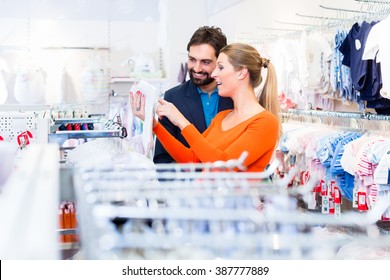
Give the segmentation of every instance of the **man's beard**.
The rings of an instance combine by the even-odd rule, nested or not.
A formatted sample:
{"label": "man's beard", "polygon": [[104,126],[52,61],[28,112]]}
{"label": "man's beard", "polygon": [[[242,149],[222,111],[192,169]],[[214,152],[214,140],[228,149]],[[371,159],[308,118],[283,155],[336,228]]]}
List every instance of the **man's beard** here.
{"label": "man's beard", "polygon": [[196,72],[192,69],[190,69],[189,72],[189,76],[191,81],[197,86],[202,86],[207,85],[211,83],[215,80],[214,78],[210,77],[209,73],[205,72],[201,72],[201,74],[206,74],[206,78],[204,79],[199,79],[195,77],[194,76],[194,72]]}

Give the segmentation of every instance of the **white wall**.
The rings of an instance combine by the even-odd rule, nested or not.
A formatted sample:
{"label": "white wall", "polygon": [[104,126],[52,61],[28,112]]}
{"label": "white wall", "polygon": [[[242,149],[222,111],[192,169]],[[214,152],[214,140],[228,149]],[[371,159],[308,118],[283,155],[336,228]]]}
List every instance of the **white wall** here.
{"label": "white wall", "polygon": [[[313,22],[312,20],[299,17],[295,13],[323,16],[345,16],[345,15],[319,8],[319,4],[336,7],[356,8],[356,0],[297,0],[293,1],[275,0],[271,1],[249,0],[160,0],[161,7],[156,0],[139,0],[131,1],[109,0],[75,0],[71,1],[53,0],[21,0],[17,1],[0,1],[0,57],[9,60],[10,72],[5,75],[8,89],[12,94],[13,82],[12,77],[15,72],[17,57],[27,49],[15,49],[14,46],[29,47],[31,51],[44,47],[69,47],[77,49],[61,51],[40,52],[39,60],[45,59],[56,64],[67,63],[70,69],[69,74],[74,83],[68,88],[74,88],[76,101],[81,100],[77,95],[80,85],[80,74],[96,50],[86,50],[82,48],[110,48],[99,52],[109,66],[111,76],[129,76],[129,69],[123,62],[141,52],[151,56],[159,64],[159,52],[163,54],[162,65],[167,82],[163,86],[162,91],[177,84],[180,63],[186,61],[187,57],[186,45],[190,37],[199,26],[212,25],[221,27],[230,42],[239,40],[246,36],[260,36],[266,32],[262,27],[281,28],[304,28],[304,27],[278,23],[277,21],[304,23]],[[134,10],[128,10],[124,5],[128,3],[135,3]],[[275,34],[281,34],[276,31],[266,31]],[[11,97],[10,102],[14,102]]]}
{"label": "white wall", "polygon": [[[15,104],[14,89],[16,72],[20,61],[25,61],[27,57],[32,57],[36,65],[43,68],[43,73],[53,73],[53,69],[66,66],[68,77],[66,81],[67,102],[72,103],[83,102],[83,98],[80,94],[81,82],[81,76],[91,59],[96,55],[101,56],[103,63],[107,68],[110,76],[130,76],[129,66],[122,64],[130,58],[143,53],[153,58],[157,67],[159,67],[159,55],[161,47],[158,42],[159,34],[159,24],[158,9],[155,5],[144,8],[138,12],[121,10],[113,11],[115,9],[123,8],[124,1],[108,0],[80,1],[38,0],[21,0],[16,3],[8,1],[0,2],[0,58],[7,63],[7,71],[2,71],[8,94],[7,104]],[[136,7],[144,1],[131,1]],[[47,87],[46,92],[50,95],[54,89]],[[158,0],[154,0],[148,3],[158,4]],[[20,5],[20,9],[14,9],[16,4]],[[107,9],[112,3],[112,11]],[[86,6],[80,6],[84,2]]]}
{"label": "white wall", "polygon": [[168,40],[165,48],[166,52],[165,63],[167,72],[167,76],[169,79],[169,87],[178,84],[177,79],[180,67],[180,63],[187,61],[187,44],[190,38],[196,29],[201,26],[207,25],[207,21],[205,5],[205,0],[166,0],[168,13],[167,26]]}
{"label": "white wall", "polygon": [[[0,57],[6,60],[11,71],[5,74],[9,97],[7,104],[16,102],[12,97],[18,58],[27,53],[36,57],[37,63],[54,63],[58,65],[66,63],[72,84],[67,89],[74,88],[72,95],[72,101],[79,102],[83,100],[79,93],[80,89],[80,75],[85,68],[90,58],[98,52],[109,66],[110,76],[130,76],[129,67],[123,63],[129,59],[142,53],[152,57],[158,67],[160,63],[159,54],[163,54],[162,65],[167,82],[163,86],[162,91],[177,84],[180,62],[186,61],[187,56],[186,47],[188,40],[197,27],[207,24],[205,0],[161,0],[161,6],[157,8],[155,0],[153,6],[148,6],[148,1],[138,1],[144,5],[142,12],[146,14],[145,10],[150,9],[152,16],[156,16],[154,11],[162,12],[165,8],[166,13],[157,15],[157,19],[150,16],[143,15],[146,19],[141,20],[132,15],[127,18],[123,11],[119,11],[119,4],[123,5],[124,1],[115,0],[83,1],[72,1],[67,4],[71,7],[75,6],[74,12],[58,0],[21,0],[24,4],[20,10],[14,8],[11,2],[2,2],[0,14]],[[115,15],[112,10],[109,16],[105,10],[111,4],[118,9]],[[47,51],[46,47],[54,47],[58,49]],[[92,50],[87,48],[95,48],[101,50]],[[60,47],[67,47],[66,51]]]}

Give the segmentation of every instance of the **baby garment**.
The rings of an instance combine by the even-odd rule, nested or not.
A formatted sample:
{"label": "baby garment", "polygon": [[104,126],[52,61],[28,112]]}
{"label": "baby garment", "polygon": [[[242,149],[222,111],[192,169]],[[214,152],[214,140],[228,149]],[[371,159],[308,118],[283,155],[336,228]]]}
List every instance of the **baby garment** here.
{"label": "baby garment", "polygon": [[101,60],[100,56],[96,56],[89,62],[85,70],[83,71],[82,76],[81,94],[85,101],[92,102],[100,102],[100,103],[108,101],[109,92],[108,77],[108,72],[106,68],[103,64]]}
{"label": "baby garment", "polygon": [[41,68],[34,64],[30,62],[26,61],[19,65],[16,73],[14,89],[14,93],[16,101],[21,104],[44,104],[45,98],[44,76]]}

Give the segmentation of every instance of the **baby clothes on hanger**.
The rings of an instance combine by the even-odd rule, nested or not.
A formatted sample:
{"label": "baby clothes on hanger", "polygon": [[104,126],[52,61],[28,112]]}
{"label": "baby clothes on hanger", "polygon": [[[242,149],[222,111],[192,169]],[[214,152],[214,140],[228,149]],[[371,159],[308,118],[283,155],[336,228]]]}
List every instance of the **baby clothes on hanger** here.
{"label": "baby clothes on hanger", "polygon": [[348,173],[342,168],[340,160],[344,152],[345,145],[352,141],[356,140],[362,136],[359,132],[349,132],[345,137],[338,142],[331,162],[330,170],[333,176],[337,178],[338,185],[343,196],[352,201],[353,190],[354,184],[353,186],[354,178],[352,175]]}
{"label": "baby clothes on hanger", "polygon": [[369,23],[364,21],[360,24],[356,22],[352,27],[339,49],[344,55],[343,64],[350,67],[353,88],[358,91],[359,100],[366,101],[366,106],[369,108],[374,108],[379,114],[388,114],[390,109],[390,101],[383,98],[380,94],[380,90],[382,86],[382,70],[378,60],[377,62],[373,56],[371,60],[363,59],[363,58],[366,47],[366,43],[369,35],[372,29],[377,23],[375,22]]}
{"label": "baby clothes on hanger", "polygon": [[373,173],[373,180],[374,184],[373,185],[377,186],[377,192],[385,191],[390,189],[389,179],[390,159],[390,140],[387,140],[383,142],[377,142],[372,145],[371,148],[367,150],[367,156],[369,160],[375,167]]}
{"label": "baby clothes on hanger", "polygon": [[42,69],[30,60],[25,60],[18,66],[16,74],[14,89],[14,93],[16,101],[21,104],[44,104],[45,98],[44,76],[43,75]]}
{"label": "baby clothes on hanger", "polygon": [[314,33],[309,35],[307,39],[307,46],[308,53],[306,54],[306,58],[309,70],[307,80],[307,84],[309,88],[316,89],[316,92],[326,92],[329,90],[330,80],[329,74],[330,72],[327,66],[331,63],[333,52],[329,42],[325,36],[318,32]]}
{"label": "baby clothes on hanger", "polygon": [[82,81],[81,94],[85,101],[94,102],[104,102],[108,100],[109,93],[108,78],[107,70],[105,66],[102,61],[102,58],[98,55],[97,55],[91,59],[82,74]]}

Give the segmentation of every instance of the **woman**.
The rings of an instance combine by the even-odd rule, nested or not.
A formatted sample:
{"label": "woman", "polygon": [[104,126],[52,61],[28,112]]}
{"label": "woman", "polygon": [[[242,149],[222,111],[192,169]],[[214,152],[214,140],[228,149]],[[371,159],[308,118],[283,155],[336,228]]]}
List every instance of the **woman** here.
{"label": "woman", "polygon": [[[235,108],[218,113],[204,133],[199,133],[196,129],[177,109],[174,105],[160,98],[156,113],[159,118],[167,117],[173,124],[180,128],[182,134],[191,148],[186,147],[169,134],[158,121],[154,120],[153,131],[165,148],[178,163],[195,162],[205,162],[226,161],[232,159],[238,159],[244,151],[249,153],[244,163],[248,171],[257,172],[264,171],[265,167],[269,164],[281,132],[280,124],[275,71],[269,60],[261,57],[257,50],[249,45],[240,43],[234,43],[222,48],[218,57],[216,69],[212,72],[212,76],[217,82],[219,96],[230,97],[233,101]],[[143,108],[145,101],[141,94],[131,94],[131,104],[134,114],[143,120],[144,116]],[[267,77],[258,100],[255,94],[255,89],[263,82],[261,73],[263,69],[267,69]]]}

